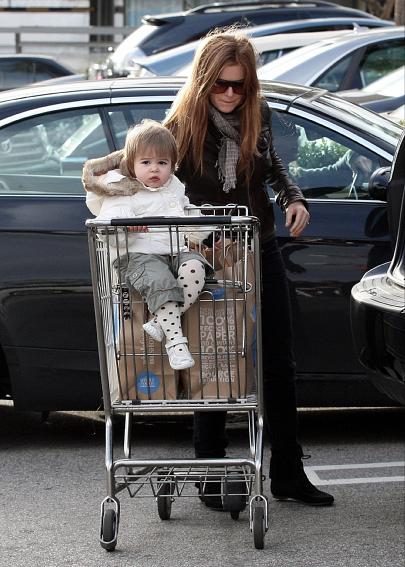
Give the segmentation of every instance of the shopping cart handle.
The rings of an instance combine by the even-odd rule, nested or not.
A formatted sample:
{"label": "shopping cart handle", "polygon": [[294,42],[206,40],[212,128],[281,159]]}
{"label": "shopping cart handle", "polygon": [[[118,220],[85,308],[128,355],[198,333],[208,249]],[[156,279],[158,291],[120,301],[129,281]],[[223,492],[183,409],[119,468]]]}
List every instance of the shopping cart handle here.
{"label": "shopping cart handle", "polygon": [[111,219],[110,224],[112,226],[181,226],[206,226],[207,224],[222,225],[238,225],[259,222],[256,217],[246,216],[229,216],[223,215],[219,216],[213,215],[203,215],[198,217],[193,216],[187,217],[166,217],[162,216],[156,217],[126,218],[119,218]]}

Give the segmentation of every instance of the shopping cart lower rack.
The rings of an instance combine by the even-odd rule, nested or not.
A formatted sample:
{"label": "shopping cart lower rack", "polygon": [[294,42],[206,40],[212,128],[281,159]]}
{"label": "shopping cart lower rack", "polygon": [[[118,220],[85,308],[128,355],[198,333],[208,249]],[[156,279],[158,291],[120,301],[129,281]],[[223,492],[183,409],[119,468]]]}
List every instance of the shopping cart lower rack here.
{"label": "shopping cart lower rack", "polygon": [[[105,418],[106,436],[105,464],[106,468],[107,494],[101,505],[100,544],[108,551],[114,550],[117,544],[120,515],[120,502],[117,495],[123,491],[135,498],[155,498],[158,514],[162,520],[169,520],[173,503],[178,498],[215,497],[235,521],[244,510],[248,509],[255,547],[262,550],[268,525],[268,504],[263,492],[262,458],[263,454],[263,415],[260,286],[255,284],[260,281],[259,224],[257,218],[248,216],[245,208],[230,205],[222,208],[201,207],[200,216],[177,217],[160,217],[136,219],[116,219],[106,222],[91,220],[87,222]],[[183,316],[182,325],[196,366],[176,372],[170,367],[164,348],[144,333],[142,326],[149,318],[144,301],[121,280],[120,264],[128,257],[128,238],[135,233],[128,231],[128,226],[147,226],[149,231],[167,232],[175,250],[180,241],[196,249],[195,239],[187,238],[192,233],[213,233],[196,247],[215,268],[215,277],[208,280],[198,300]],[[131,434],[133,416],[139,414],[188,413],[195,412],[232,411],[244,413],[248,419],[249,450],[246,456],[238,458],[179,458],[161,459],[133,458]],[[113,458],[113,419],[118,414],[125,415],[123,454],[120,458]]]}

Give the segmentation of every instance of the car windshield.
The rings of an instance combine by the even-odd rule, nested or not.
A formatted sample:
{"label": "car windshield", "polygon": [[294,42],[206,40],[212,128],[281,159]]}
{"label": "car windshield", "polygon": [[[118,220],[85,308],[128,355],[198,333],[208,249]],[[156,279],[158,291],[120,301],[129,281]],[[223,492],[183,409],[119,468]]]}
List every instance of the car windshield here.
{"label": "car windshield", "polygon": [[401,66],[393,71],[368,84],[367,86],[362,89],[363,93],[376,93],[381,94],[387,96],[400,96],[404,90],[404,86],[405,66]]}
{"label": "car windshield", "polygon": [[351,103],[343,99],[326,94],[318,100],[312,102],[313,106],[321,109],[327,107],[327,113],[335,118],[342,119],[342,112],[346,123],[356,129],[362,131],[366,130],[379,139],[381,139],[390,144],[396,146],[402,131],[401,127],[393,122],[360,106]]}

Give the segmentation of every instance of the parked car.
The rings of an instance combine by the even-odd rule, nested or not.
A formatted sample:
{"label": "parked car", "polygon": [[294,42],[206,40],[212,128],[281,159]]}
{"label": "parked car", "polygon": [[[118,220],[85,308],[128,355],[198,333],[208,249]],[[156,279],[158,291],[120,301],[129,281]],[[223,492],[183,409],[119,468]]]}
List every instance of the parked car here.
{"label": "parked car", "polygon": [[371,15],[365,12],[342,6],[322,0],[281,0],[276,3],[262,2],[234,2],[206,4],[183,12],[144,16],[141,25],[121,43],[107,60],[106,66],[112,71],[114,76],[125,75],[126,63],[128,57],[139,59],[201,38],[210,30],[214,28],[238,24],[245,26],[255,26],[268,23],[305,19],[337,17],[374,19]]}
{"label": "parked car", "polygon": [[285,81],[303,85],[314,86],[333,92],[364,87],[388,73],[404,65],[405,61],[405,43],[404,26],[360,31],[355,36],[345,37],[339,37],[301,48],[279,59],[261,67],[258,72],[259,78],[263,80]]}
{"label": "parked car", "polygon": [[[334,31],[336,36],[341,32],[359,28],[390,27],[394,23],[379,19],[333,17],[335,18],[321,18],[279,22],[243,28],[244,33],[253,38],[268,38],[276,34],[283,41],[298,41],[297,35],[303,33],[313,33],[313,42],[319,41],[322,37],[317,38],[317,33]],[[196,40],[149,56],[138,57],[129,51],[126,58],[125,74],[132,76],[148,76],[148,73],[155,75],[166,75],[179,74],[179,70],[191,63],[200,40]],[[267,63],[269,60],[285,54],[289,48],[281,47],[278,51],[273,51],[272,55],[261,56],[260,65]],[[111,65],[105,68],[104,74],[113,76],[114,70]]]}
{"label": "parked car", "polygon": [[[21,89],[0,94],[0,260],[3,268],[0,272],[0,397],[11,396],[17,408],[35,410],[92,409],[100,406],[101,394],[87,241],[84,223],[89,216],[81,183],[82,165],[88,159],[102,156],[123,146],[127,128],[145,117],[161,120],[184,81],[173,78],[133,79],[70,83],[54,87]],[[374,170],[391,164],[401,129],[398,125],[364,109],[317,89],[272,83],[262,85],[272,112],[276,148],[292,175],[297,175],[296,167],[307,169],[358,157],[370,164],[369,173],[353,177],[351,168],[304,180],[302,186],[311,206],[311,223],[300,238],[292,239],[285,228],[282,212],[275,206],[278,236],[289,279],[293,305],[297,355],[299,404],[308,406],[382,404],[390,402],[376,391],[368,381],[355,353],[350,336],[349,306],[351,288],[367,270],[389,259],[391,254],[385,202],[381,193],[368,191],[368,179]]]}
{"label": "parked car", "polygon": [[[279,58],[286,54],[291,52],[306,45],[311,45],[317,42],[342,35],[350,35],[356,32],[352,30],[342,30],[340,31],[334,31],[312,32],[288,34],[279,34],[271,36],[259,37],[253,37],[251,40],[258,55],[257,64],[258,69],[262,65]],[[191,72],[193,61],[192,56],[190,62],[176,71],[175,75],[182,77],[187,77]],[[144,67],[138,76],[150,76],[150,74]],[[159,54],[163,57],[165,53]],[[130,76],[133,76],[131,72]]]}
{"label": "parked car", "polygon": [[338,95],[345,99],[360,105],[364,106],[369,109],[379,113],[388,112],[392,112],[405,104],[405,66],[402,66],[374,81],[361,89],[355,89],[339,92]]}
{"label": "parked car", "polygon": [[0,91],[27,85],[36,82],[59,77],[66,77],[74,74],[74,72],[51,57],[38,55],[20,54],[12,54],[8,55],[0,55]]}
{"label": "parked car", "polygon": [[393,162],[389,185],[389,197],[388,206],[390,222],[390,230],[394,245],[391,262],[380,265],[367,272],[353,288],[351,294],[351,317],[353,338],[360,361],[364,365],[371,380],[379,390],[397,402],[405,406],[405,129]]}

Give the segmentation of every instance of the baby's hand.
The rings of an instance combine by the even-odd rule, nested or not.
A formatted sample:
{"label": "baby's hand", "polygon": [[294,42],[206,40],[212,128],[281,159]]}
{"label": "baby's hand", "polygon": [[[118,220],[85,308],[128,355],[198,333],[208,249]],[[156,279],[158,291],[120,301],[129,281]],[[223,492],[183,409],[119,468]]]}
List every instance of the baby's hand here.
{"label": "baby's hand", "polygon": [[146,226],[128,226],[127,228],[128,232],[148,232],[148,227]]}

